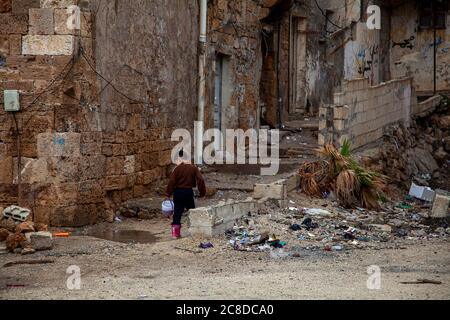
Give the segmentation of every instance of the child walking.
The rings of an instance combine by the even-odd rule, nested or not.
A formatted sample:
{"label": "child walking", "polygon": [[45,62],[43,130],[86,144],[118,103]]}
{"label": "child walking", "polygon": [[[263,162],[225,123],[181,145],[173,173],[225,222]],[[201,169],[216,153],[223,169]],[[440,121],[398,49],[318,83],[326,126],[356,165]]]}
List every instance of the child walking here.
{"label": "child walking", "polygon": [[177,239],[181,238],[181,218],[184,211],[187,210],[194,209],[195,205],[193,188],[198,187],[200,197],[204,197],[206,193],[206,188],[204,180],[198,168],[194,165],[187,161],[182,161],[184,153],[182,149],[179,153],[179,159],[177,163],[177,166],[172,173],[169,180],[166,191],[167,197],[171,197],[173,193],[174,211],[172,227],[172,238]]}

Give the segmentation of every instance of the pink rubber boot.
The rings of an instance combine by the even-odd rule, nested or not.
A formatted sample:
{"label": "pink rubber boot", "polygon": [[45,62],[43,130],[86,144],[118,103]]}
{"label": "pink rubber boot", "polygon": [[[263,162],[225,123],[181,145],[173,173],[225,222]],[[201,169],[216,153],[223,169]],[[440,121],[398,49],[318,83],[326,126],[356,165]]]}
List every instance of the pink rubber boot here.
{"label": "pink rubber boot", "polygon": [[172,237],[173,239],[177,239],[181,238],[181,225],[172,225]]}

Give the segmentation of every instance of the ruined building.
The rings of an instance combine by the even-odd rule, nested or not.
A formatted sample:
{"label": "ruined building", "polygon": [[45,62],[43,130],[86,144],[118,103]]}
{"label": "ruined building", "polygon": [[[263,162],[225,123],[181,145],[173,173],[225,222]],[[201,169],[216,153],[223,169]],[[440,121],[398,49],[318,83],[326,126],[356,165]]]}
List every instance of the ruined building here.
{"label": "ruined building", "polygon": [[[105,0],[0,0],[0,206],[18,204],[32,209],[34,220],[56,226],[79,226],[111,218],[112,208],[126,200],[140,197],[153,190],[167,177],[171,163],[172,135],[173,129],[184,128],[193,131],[195,120],[204,119],[204,128],[241,129],[284,126],[290,118],[300,115],[320,118],[319,142],[350,137],[358,147],[379,138],[385,125],[393,121],[408,120],[412,113],[428,108],[437,98],[433,94],[450,90],[448,71],[449,20],[446,1],[406,1],[227,0],[149,0],[145,1]],[[381,9],[381,30],[369,30],[366,25],[367,7],[376,3]],[[19,101],[20,112],[5,111],[4,101]],[[206,35],[201,34],[202,4],[206,3]],[[435,27],[430,27],[430,12],[438,12]],[[199,65],[204,63],[204,73],[199,75]],[[430,10],[428,3],[440,3]],[[423,102],[415,97],[432,98]],[[204,94],[199,100],[199,87]]]}

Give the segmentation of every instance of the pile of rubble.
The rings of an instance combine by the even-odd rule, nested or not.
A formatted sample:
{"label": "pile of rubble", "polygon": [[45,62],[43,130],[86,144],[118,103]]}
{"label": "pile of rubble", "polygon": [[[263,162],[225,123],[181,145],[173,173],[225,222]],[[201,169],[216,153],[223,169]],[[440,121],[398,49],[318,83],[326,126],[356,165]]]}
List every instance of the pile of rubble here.
{"label": "pile of rubble", "polygon": [[26,255],[35,253],[37,251],[50,250],[53,246],[52,234],[48,230],[47,225],[30,222],[31,215],[29,210],[15,206],[11,206],[5,209],[0,208],[0,213],[2,214],[0,222],[0,242],[5,241],[6,246],[0,253],[4,253],[8,252]]}
{"label": "pile of rubble", "polygon": [[433,113],[427,116],[415,119],[409,128],[399,124],[390,126],[386,131],[384,137],[384,141],[374,154],[368,156],[363,158],[363,163],[378,172],[382,173],[390,178],[392,182],[403,188],[409,188],[411,180],[422,186],[429,186],[429,185],[443,189],[449,190],[450,186],[450,109],[449,102],[444,98],[440,107]]}
{"label": "pile of rubble", "polygon": [[324,199],[322,208],[303,208],[292,202],[290,208],[282,209],[268,206],[257,214],[250,214],[238,221],[234,228],[227,231],[226,236],[234,250],[255,252],[268,251],[273,255],[274,251],[281,250],[282,254],[293,255],[298,248],[308,250],[333,251],[337,252],[355,249],[378,249],[382,247],[402,247],[403,241],[410,241],[440,239],[450,239],[450,227],[447,219],[432,219],[429,214],[431,207],[431,203],[408,197],[404,201],[397,203],[387,203],[382,205],[382,211],[370,211],[359,207],[353,210],[340,207],[337,203]]}

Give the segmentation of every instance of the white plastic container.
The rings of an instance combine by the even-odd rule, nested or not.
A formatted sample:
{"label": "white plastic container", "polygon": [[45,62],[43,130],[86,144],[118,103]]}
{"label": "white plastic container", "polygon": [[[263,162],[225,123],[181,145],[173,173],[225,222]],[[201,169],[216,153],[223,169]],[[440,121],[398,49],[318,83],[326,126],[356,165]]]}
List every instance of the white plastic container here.
{"label": "white plastic container", "polygon": [[173,201],[170,200],[166,200],[162,202],[162,212],[165,217],[168,217],[173,214],[174,209],[174,205]]}

